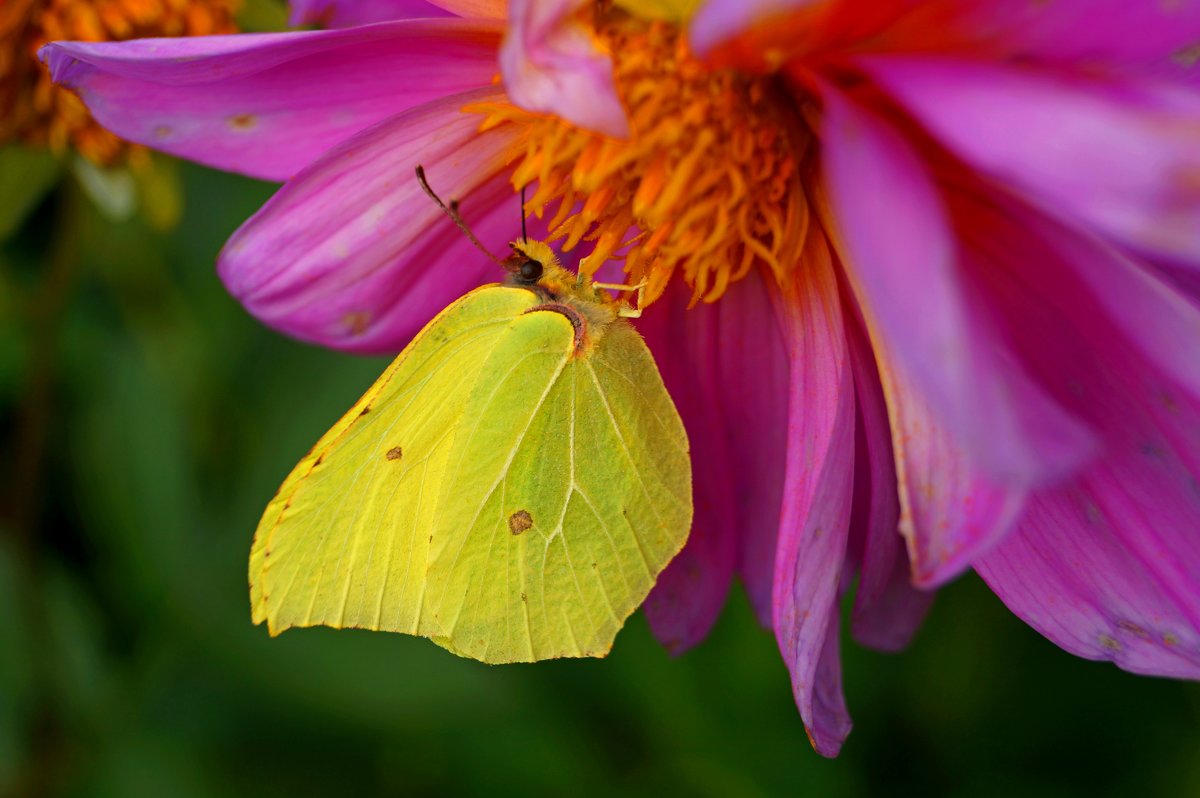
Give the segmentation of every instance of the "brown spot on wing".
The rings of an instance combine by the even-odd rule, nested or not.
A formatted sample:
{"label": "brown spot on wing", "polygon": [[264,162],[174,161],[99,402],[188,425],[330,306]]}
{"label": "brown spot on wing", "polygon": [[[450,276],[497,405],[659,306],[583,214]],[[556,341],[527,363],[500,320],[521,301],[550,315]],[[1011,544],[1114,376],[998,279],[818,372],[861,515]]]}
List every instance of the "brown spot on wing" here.
{"label": "brown spot on wing", "polygon": [[508,520],[508,526],[513,535],[519,535],[533,526],[533,518],[527,510],[522,509],[513,513]]}
{"label": "brown spot on wing", "polygon": [[403,454],[402,447],[396,446],[388,450],[385,455],[386,459],[390,461],[393,460],[398,460],[402,458]]}

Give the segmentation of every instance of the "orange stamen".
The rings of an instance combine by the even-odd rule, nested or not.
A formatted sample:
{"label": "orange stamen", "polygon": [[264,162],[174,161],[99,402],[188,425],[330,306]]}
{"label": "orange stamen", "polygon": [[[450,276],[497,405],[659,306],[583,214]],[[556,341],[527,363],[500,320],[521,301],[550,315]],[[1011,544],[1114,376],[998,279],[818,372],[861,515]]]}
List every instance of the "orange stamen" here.
{"label": "orange stamen", "polygon": [[483,115],[483,129],[509,123],[519,130],[512,154],[514,187],[537,183],[526,209],[540,218],[551,207],[550,237],[568,251],[585,241],[597,242],[580,269],[592,274],[609,257],[623,257],[629,283],[645,283],[645,306],[659,297],[673,274],[681,275],[692,287],[693,301],[714,302],[758,263],[785,281],[800,258],[808,225],[808,209],[799,173],[810,134],[805,123],[793,110],[796,102],[772,78],[745,75],[730,69],[712,70],[693,58],[679,29],[667,23],[638,20],[613,10],[598,20],[596,34],[613,56],[615,79],[629,118],[632,136],[622,141],[576,127],[560,118],[528,112],[506,103],[480,104],[465,109]]}

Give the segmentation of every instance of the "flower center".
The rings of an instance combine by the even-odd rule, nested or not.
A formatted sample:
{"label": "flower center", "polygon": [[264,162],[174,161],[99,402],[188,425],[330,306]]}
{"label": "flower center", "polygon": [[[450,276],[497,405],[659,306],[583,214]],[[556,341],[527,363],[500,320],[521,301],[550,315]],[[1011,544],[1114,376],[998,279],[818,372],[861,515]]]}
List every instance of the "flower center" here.
{"label": "flower center", "polygon": [[630,120],[631,138],[622,141],[576,127],[560,119],[525,111],[505,103],[469,109],[487,113],[484,128],[511,121],[522,128],[513,154],[515,187],[537,183],[526,209],[540,217],[551,208],[550,240],[563,240],[562,249],[568,252],[582,241],[595,241],[593,252],[579,268],[590,274],[609,258],[622,258],[629,282],[646,282],[644,305],[654,301],[676,273],[692,287],[693,301],[713,302],[757,263],[765,264],[782,280],[798,260],[806,235],[808,208],[799,177],[810,135],[795,111],[796,104],[768,77],[749,76],[733,70],[708,68],[691,55],[680,29],[668,23],[643,21],[611,10],[595,31],[612,54],[616,83]]}
{"label": "flower center", "polygon": [[68,39],[90,41],[124,40],[133,38],[234,33],[233,8],[238,0],[0,0],[0,146],[14,140],[62,151],[70,146],[99,165],[112,165],[128,156],[132,148],[94,122],[81,101],[69,91],[53,85],[47,69],[37,61],[36,50],[49,41]]}

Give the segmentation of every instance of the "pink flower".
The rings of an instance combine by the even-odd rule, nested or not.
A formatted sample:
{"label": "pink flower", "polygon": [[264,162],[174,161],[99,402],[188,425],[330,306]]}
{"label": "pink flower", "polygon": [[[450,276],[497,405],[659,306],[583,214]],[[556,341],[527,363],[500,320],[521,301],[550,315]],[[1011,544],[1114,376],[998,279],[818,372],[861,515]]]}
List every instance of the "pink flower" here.
{"label": "pink flower", "polygon": [[906,645],[937,587],[972,566],[1023,620],[1070,652],[1140,673],[1200,678],[1200,67],[1200,4],[1069,0],[1015,5],[997,1],[708,0],[689,19],[685,3],[661,2],[666,22],[568,0],[512,0],[506,40],[498,1],[444,0],[436,4],[467,18],[396,21],[342,30],[114,44],[55,43],[42,52],[58,80],[77,90],[97,118],[123,137],[219,167],[288,183],[230,239],[218,265],[229,290],[266,323],[303,339],[353,351],[394,351],[441,306],[496,273],[442,220],[410,175],[419,162],[496,250],[513,235],[512,186],[536,185],[529,206],[571,247],[595,240],[589,270],[617,252],[632,278],[648,280],[651,300],[641,326],[688,427],[694,450],[696,520],[689,545],[663,575],[646,607],[655,634],[677,652],[705,637],[737,573],[789,666],[798,705],[818,752],[835,755],[851,727],[840,684],[838,602],[857,578],[850,632],[862,644],[891,651]]}

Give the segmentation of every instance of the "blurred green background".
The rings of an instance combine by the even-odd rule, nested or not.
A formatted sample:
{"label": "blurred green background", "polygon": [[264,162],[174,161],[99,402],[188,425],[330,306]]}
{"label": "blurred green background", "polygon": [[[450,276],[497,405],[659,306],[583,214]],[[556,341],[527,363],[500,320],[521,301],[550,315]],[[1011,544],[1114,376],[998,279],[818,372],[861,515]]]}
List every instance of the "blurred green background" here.
{"label": "blurred green background", "polygon": [[147,211],[117,222],[105,216],[72,178],[63,178],[0,246],[0,398],[3,516],[0,540],[0,790],[7,794],[104,796],[497,795],[596,794],[754,796],[960,795],[965,796],[1200,795],[1200,686],[1131,676],[1063,653],[1011,616],[974,576],[944,590],[917,642],[901,656],[882,656],[846,645],[846,688],[857,726],[839,760],[823,761],[808,746],[773,639],[756,625],[738,589],[709,641],[678,660],[662,652],[636,615],[608,659],[493,668],[454,657],[424,640],[352,631],[298,630],[273,639],[249,622],[246,555],[260,510],[300,455],[376,377],[385,362],[326,352],[285,339],[253,322],[222,289],[212,265],[223,240],[270,194],[272,186],[159,160],[165,182],[183,192],[182,221],[167,232],[164,199],[142,202]]}

